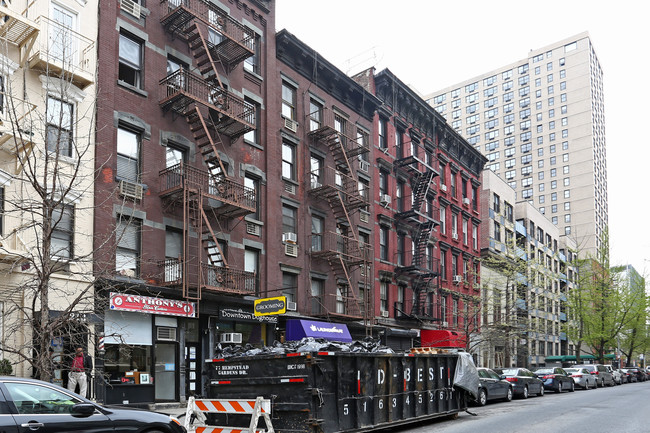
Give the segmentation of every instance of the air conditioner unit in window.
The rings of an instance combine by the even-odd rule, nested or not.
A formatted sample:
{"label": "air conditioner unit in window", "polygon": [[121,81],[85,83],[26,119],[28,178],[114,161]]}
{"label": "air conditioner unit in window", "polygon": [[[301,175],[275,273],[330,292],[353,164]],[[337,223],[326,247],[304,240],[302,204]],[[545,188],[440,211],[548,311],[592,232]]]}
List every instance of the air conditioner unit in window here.
{"label": "air conditioner unit in window", "polygon": [[242,334],[240,333],[222,333],[220,336],[220,342],[222,343],[237,344],[241,344],[242,342]]}
{"label": "air conditioner unit in window", "polygon": [[452,279],[453,283],[458,284],[460,284],[462,281],[462,276],[460,275],[454,275]]}
{"label": "air conditioner unit in window", "polygon": [[465,205],[469,205],[470,203],[470,199],[468,198],[464,198],[463,200],[463,204]]}
{"label": "air conditioner unit in window", "polygon": [[389,312],[387,311],[381,311],[381,317],[386,318],[390,317],[389,316]]}
{"label": "air conditioner unit in window", "polygon": [[289,311],[296,311],[297,309],[297,304],[294,302],[287,302],[286,309]]}
{"label": "air conditioner unit in window", "polygon": [[247,234],[253,235],[256,236],[261,236],[261,226],[257,224],[249,222],[247,222],[246,225],[246,230]]}
{"label": "air conditioner unit in window", "polygon": [[441,321],[441,326],[444,328],[448,327],[448,323],[447,321],[443,321],[442,323]]}
{"label": "air conditioner unit in window", "polygon": [[298,127],[298,123],[292,119],[284,118],[284,124],[285,128],[293,132],[296,132]]}
{"label": "air conditioner unit in window", "polygon": [[121,180],[119,184],[119,191],[122,196],[136,199],[141,200],[143,196],[143,186],[140,184],[127,181]]}
{"label": "air conditioner unit in window", "polygon": [[360,170],[365,171],[363,172],[368,172],[369,170],[369,162],[361,160],[359,163]]}
{"label": "air conditioner unit in window", "polygon": [[445,184],[441,184],[440,186],[440,190],[446,192],[447,190],[447,186]]}
{"label": "air conditioner unit in window", "polygon": [[360,212],[360,221],[364,223],[369,223],[369,213],[364,212]]}
{"label": "air conditioner unit in window", "polygon": [[282,238],[282,242],[293,243],[293,244],[297,243],[297,236],[295,233],[291,233],[287,232],[288,233],[283,233]]}
{"label": "air conditioner unit in window", "polygon": [[176,328],[170,327],[157,327],[156,330],[156,338],[157,340],[168,341],[176,341]]}
{"label": "air conditioner unit in window", "polygon": [[120,3],[121,9],[125,12],[133,16],[139,20],[141,16],[141,5],[133,0],[121,0]]}
{"label": "air conditioner unit in window", "polygon": [[298,247],[296,244],[286,243],[285,246],[285,255],[293,257],[297,257],[298,255]]}
{"label": "air conditioner unit in window", "polygon": [[390,195],[386,194],[381,194],[380,197],[380,204],[385,207],[386,207],[391,204],[392,199]]}
{"label": "air conditioner unit in window", "polygon": [[453,232],[452,235],[452,239],[457,240],[459,239],[458,234],[459,233]]}

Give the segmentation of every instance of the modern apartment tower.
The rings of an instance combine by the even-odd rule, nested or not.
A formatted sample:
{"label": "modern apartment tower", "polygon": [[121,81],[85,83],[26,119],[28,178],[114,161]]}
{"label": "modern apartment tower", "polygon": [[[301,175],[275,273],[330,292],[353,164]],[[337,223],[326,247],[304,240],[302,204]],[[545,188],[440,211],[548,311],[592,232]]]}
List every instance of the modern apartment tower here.
{"label": "modern apartment tower", "polygon": [[586,253],[598,249],[601,235],[608,223],[607,173],[603,84],[603,72],[587,32],[532,51],[523,59],[432,93],[424,98],[471,144],[488,158],[488,167],[516,190],[517,200],[525,200],[532,204],[565,234],[575,239],[580,251]]}

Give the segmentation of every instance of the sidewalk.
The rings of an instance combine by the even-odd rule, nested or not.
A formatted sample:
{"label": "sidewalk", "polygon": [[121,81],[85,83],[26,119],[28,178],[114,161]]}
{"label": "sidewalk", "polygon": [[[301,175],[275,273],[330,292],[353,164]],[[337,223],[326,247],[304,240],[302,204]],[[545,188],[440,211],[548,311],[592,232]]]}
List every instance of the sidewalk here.
{"label": "sidewalk", "polygon": [[186,412],[187,404],[175,403],[157,403],[155,404],[150,404],[149,407],[151,411],[153,411],[168,414],[177,417],[184,416]]}

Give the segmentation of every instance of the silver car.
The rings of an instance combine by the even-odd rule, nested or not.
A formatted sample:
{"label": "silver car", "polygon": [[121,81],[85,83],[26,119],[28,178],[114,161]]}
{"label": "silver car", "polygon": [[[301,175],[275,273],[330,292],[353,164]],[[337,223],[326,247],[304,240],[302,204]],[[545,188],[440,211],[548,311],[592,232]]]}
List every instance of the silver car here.
{"label": "silver car", "polygon": [[565,370],[567,374],[573,378],[575,385],[580,387],[586,390],[591,388],[595,388],[598,386],[596,377],[590,373],[590,371],[584,368],[566,368]]}

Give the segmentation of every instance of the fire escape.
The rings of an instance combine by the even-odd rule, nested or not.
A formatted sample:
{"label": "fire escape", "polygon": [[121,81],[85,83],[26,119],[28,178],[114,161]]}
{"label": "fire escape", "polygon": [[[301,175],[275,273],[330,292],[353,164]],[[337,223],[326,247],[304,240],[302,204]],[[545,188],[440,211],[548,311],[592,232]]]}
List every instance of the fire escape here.
{"label": "fire escape", "polygon": [[258,275],[237,268],[228,263],[223,244],[219,242],[218,233],[226,231],[229,221],[255,212],[257,202],[254,190],[246,187],[229,176],[220,152],[225,151],[225,145],[255,128],[254,108],[226,88],[221,81],[220,73],[228,74],[241,62],[254,54],[254,34],[213,4],[203,0],[162,0],[161,25],[174,37],[187,42],[200,74],[181,68],[160,80],[161,96],[160,105],[163,111],[182,116],[186,119],[206,168],[200,169],[183,162],[160,171],[160,194],[167,209],[182,210],[183,218],[182,252],[180,258],[166,259],[163,264],[165,284],[182,288],[184,298],[200,301],[202,290],[230,294],[256,294]]}
{"label": "fire escape", "polygon": [[[337,222],[337,231],[312,236],[311,255],[313,259],[327,261],[338,281],[334,307],[328,308],[332,303],[325,303],[326,311],[322,315],[335,316],[340,319],[358,320],[362,318],[367,325],[373,313],[368,309],[372,306],[371,295],[371,279],[372,249],[370,245],[360,240],[352,219],[355,212],[366,208],[369,204],[369,192],[367,186],[360,183],[351,164],[360,155],[369,151],[369,144],[361,139],[353,139],[347,121],[330,110],[323,109],[308,115],[306,123],[309,127],[309,135],[313,142],[326,147],[328,152],[333,158],[335,167],[312,167],[309,183],[309,194],[328,203]],[[366,289],[363,299],[359,298],[353,285],[353,273],[359,270],[360,282]]]}
{"label": "fire escape", "polygon": [[406,175],[411,181],[411,203],[410,210],[405,204],[395,215],[397,224],[408,227],[411,235],[412,247],[410,252],[406,251],[398,252],[402,257],[395,269],[397,277],[405,277],[410,281],[413,293],[410,309],[406,301],[404,306],[406,311],[396,311],[396,317],[403,319],[432,320],[435,316],[432,299],[439,273],[437,260],[428,253],[428,249],[434,228],[440,223],[437,217],[439,213],[437,208],[427,202],[427,197],[431,190],[432,180],[438,173],[436,169],[425,162],[425,150],[419,143],[411,142],[408,149],[403,146],[397,147],[397,157],[394,163],[394,169]]}

